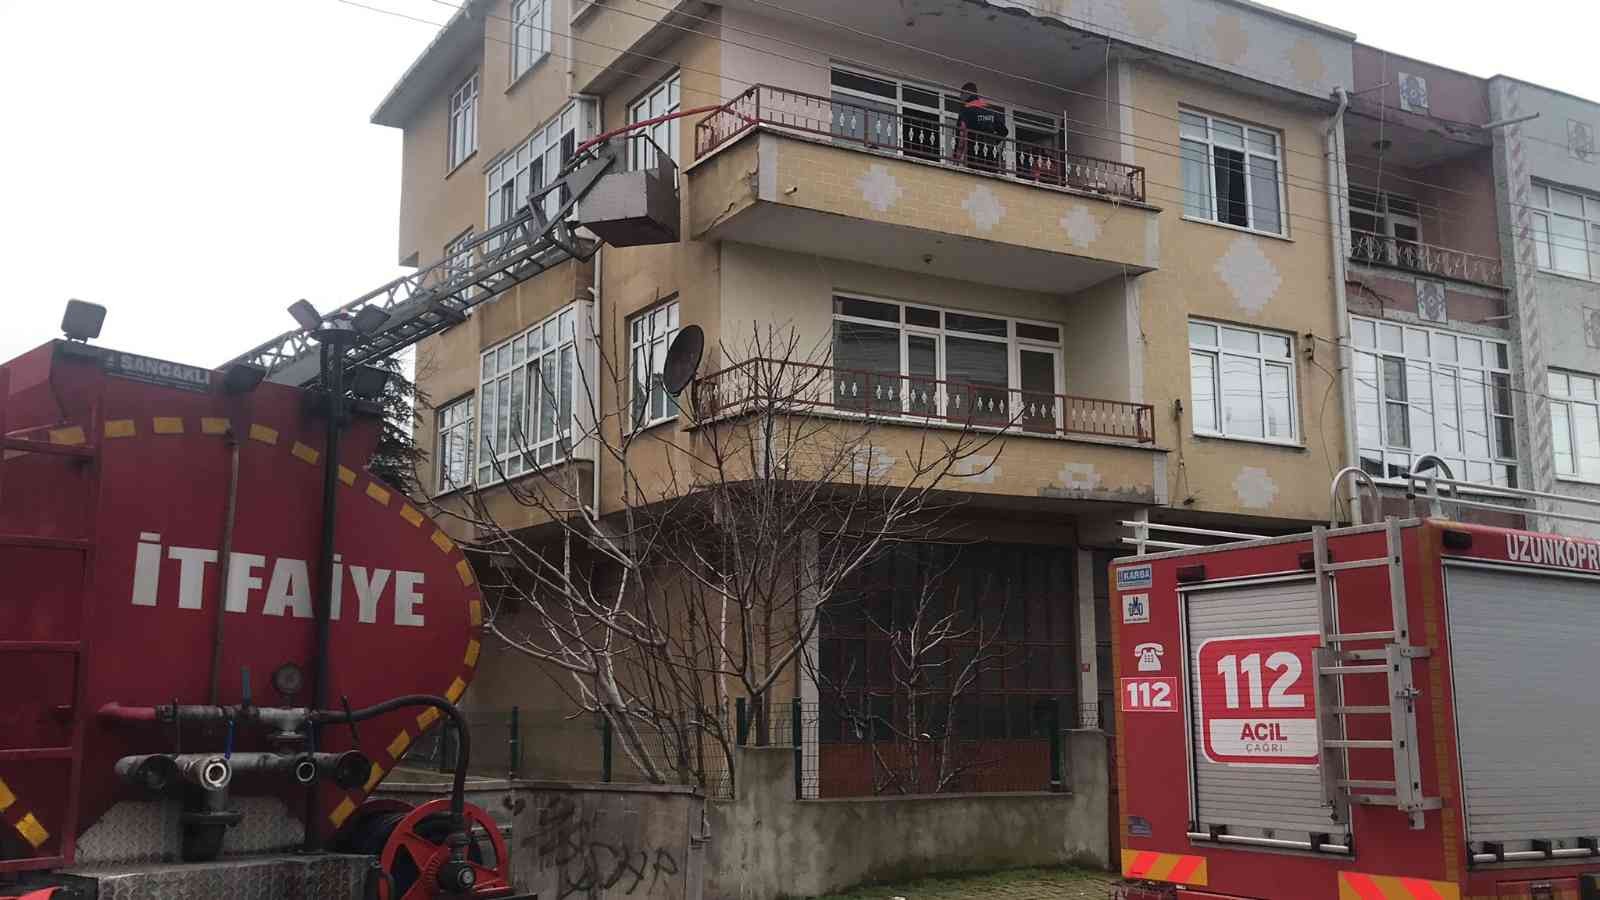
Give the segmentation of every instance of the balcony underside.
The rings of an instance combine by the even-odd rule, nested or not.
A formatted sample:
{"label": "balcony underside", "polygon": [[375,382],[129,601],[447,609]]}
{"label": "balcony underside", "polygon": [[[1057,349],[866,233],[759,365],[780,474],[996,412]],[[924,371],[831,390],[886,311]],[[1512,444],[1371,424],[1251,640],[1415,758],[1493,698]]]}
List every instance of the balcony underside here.
{"label": "balcony underside", "polygon": [[1122,274],[1139,274],[1158,267],[1157,210],[1137,202],[1115,202],[1079,192],[802,138],[753,129],[689,169],[691,233],[699,239],[728,240],[1003,287],[1060,294],[1073,292]]}

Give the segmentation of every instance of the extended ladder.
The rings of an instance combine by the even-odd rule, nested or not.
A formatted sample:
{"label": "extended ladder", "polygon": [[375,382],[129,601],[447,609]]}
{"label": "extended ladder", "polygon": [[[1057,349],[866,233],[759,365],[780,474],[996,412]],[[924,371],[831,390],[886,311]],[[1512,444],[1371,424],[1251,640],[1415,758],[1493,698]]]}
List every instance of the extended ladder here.
{"label": "extended ladder", "polygon": [[[1413,683],[1412,660],[1429,656],[1429,650],[1410,645],[1400,522],[1391,516],[1385,526],[1387,552],[1384,557],[1337,562],[1330,558],[1326,528],[1316,527],[1312,533],[1315,576],[1319,593],[1320,645],[1316,652],[1316,703],[1318,711],[1318,737],[1325,798],[1337,821],[1348,823],[1349,803],[1394,806],[1409,816],[1412,830],[1423,829],[1423,811],[1440,807],[1439,799],[1423,796],[1415,710],[1418,692]],[[1387,630],[1345,633],[1339,628],[1337,575],[1343,571],[1387,567],[1392,626]],[[1394,780],[1351,779],[1346,762],[1352,752],[1390,751],[1393,759]],[[1384,678],[1386,705],[1350,705],[1345,702],[1345,679],[1367,679]],[[1383,739],[1349,738],[1349,718],[1388,716],[1389,736]],[[1382,648],[1345,649],[1347,645],[1384,641]]]}

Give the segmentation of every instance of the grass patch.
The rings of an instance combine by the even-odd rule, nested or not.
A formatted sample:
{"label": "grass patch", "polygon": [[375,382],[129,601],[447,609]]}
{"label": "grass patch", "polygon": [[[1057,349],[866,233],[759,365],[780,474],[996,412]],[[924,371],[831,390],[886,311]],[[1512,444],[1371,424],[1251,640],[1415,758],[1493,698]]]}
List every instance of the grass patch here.
{"label": "grass patch", "polygon": [[953,874],[927,877],[905,882],[865,885],[840,893],[827,895],[819,900],[891,900],[897,896],[908,900],[933,900],[990,896],[1023,898],[1042,897],[1077,898],[1105,898],[1114,879],[1109,873],[1069,868],[1030,868],[977,874]]}

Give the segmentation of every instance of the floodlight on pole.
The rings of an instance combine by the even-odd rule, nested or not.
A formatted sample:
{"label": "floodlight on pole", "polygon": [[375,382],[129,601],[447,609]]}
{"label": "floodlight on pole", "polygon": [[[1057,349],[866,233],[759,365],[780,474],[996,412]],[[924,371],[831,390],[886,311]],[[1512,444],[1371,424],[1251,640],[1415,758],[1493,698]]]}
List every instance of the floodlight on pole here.
{"label": "floodlight on pole", "polygon": [[304,330],[313,331],[321,327],[322,318],[313,305],[305,299],[301,299],[292,304],[288,309],[289,313]]}
{"label": "floodlight on pole", "polygon": [[389,372],[379,367],[363,365],[355,368],[349,373],[349,385],[351,393],[360,399],[373,400],[379,398],[387,388],[391,376]]}
{"label": "floodlight on pole", "polygon": [[76,299],[68,299],[61,325],[61,329],[68,339],[83,342],[99,336],[106,313],[104,306]]}
{"label": "floodlight on pole", "polygon": [[353,319],[353,325],[356,331],[365,336],[370,336],[384,326],[390,318],[390,314],[377,306],[367,305],[356,312]]}

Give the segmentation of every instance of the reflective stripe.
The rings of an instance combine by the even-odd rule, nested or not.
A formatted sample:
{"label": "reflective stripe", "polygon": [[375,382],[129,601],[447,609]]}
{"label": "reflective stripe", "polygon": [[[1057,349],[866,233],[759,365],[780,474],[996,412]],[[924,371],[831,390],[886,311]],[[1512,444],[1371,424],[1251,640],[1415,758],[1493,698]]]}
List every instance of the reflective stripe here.
{"label": "reflective stripe", "polygon": [[1122,874],[1128,878],[1177,883],[1186,885],[1203,886],[1208,883],[1208,873],[1207,860],[1204,856],[1129,850],[1121,850]]}
{"label": "reflective stripe", "polygon": [[1410,877],[1383,876],[1349,872],[1339,872],[1339,900],[1461,900],[1460,888],[1450,883]]}

